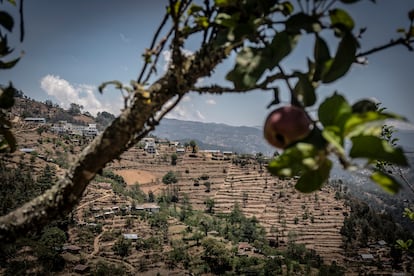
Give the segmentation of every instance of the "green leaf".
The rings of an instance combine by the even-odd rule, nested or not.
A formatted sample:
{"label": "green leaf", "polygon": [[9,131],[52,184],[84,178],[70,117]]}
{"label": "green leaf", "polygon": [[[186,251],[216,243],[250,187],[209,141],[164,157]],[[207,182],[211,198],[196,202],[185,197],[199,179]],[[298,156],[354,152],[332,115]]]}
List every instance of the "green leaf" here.
{"label": "green leaf", "polygon": [[352,110],[345,98],[341,95],[336,93],[328,98],[319,106],[318,113],[319,120],[324,127],[331,126],[338,126],[341,130],[343,125],[346,120],[351,114]]}
{"label": "green leaf", "polygon": [[348,71],[355,60],[355,56],[358,43],[355,38],[351,33],[347,32],[342,39],[339,45],[334,59],[331,65],[327,71],[322,74],[322,80],[324,83],[328,83],[332,82],[345,75]]}
{"label": "green leaf", "polygon": [[258,80],[266,69],[267,61],[263,57],[263,53],[262,49],[251,48],[249,47],[244,47],[237,55],[235,68],[227,74],[226,79],[233,82],[236,89],[247,89],[251,88],[255,86]]}
{"label": "green leaf", "polygon": [[108,81],[103,83],[98,87],[98,91],[101,93],[103,93],[103,91],[106,87],[106,86],[110,85],[114,85],[116,89],[122,89],[123,87],[122,83],[120,81],[114,80],[112,81]]}
{"label": "green leaf", "polygon": [[235,28],[237,25],[239,21],[240,17],[240,13],[234,13],[231,15],[230,15],[226,13],[219,13],[216,17],[214,22],[219,25],[229,28]]}
{"label": "green leaf", "polygon": [[0,25],[7,29],[7,30],[11,32],[13,28],[14,24],[14,21],[12,17],[6,12],[0,11]]}
{"label": "green leaf", "polygon": [[298,81],[294,89],[294,93],[298,100],[306,107],[315,104],[316,100],[315,90],[312,84],[309,79],[308,75],[299,72],[295,72],[294,75],[298,77]]}
{"label": "green leaf", "polygon": [[344,10],[340,9],[334,9],[329,12],[332,27],[341,29],[342,30],[352,31],[355,25],[354,21],[350,15]]}
{"label": "green leaf", "polygon": [[195,21],[197,25],[204,29],[207,29],[209,26],[209,22],[207,17],[203,16],[195,18]]}
{"label": "green leaf", "polygon": [[377,126],[382,127],[384,120],[389,119],[398,119],[402,120],[403,118],[397,115],[389,113],[385,113],[374,111],[369,111],[364,113],[354,113],[348,117],[344,125],[344,135],[349,136],[353,136],[358,133],[361,128],[369,127],[368,123],[379,122],[371,125],[375,127]]}
{"label": "green leaf", "polygon": [[289,35],[285,32],[280,32],[275,36],[270,45],[265,48],[260,48],[244,47],[237,55],[235,68],[227,74],[226,79],[233,82],[236,89],[248,89],[254,87],[266,69],[272,69],[285,57],[290,53],[296,44],[297,40],[297,35]]}
{"label": "green leaf", "polygon": [[332,166],[332,162],[326,158],[320,165],[317,170],[310,170],[304,173],[298,180],[295,186],[295,188],[301,192],[306,193],[310,193],[319,190],[328,179],[329,177]]}
{"label": "green leaf", "polygon": [[200,6],[193,3],[188,10],[188,15],[191,15],[203,10],[204,9]]}
{"label": "green leaf", "polygon": [[331,145],[335,147],[339,154],[340,154],[345,157],[345,151],[343,147],[343,138],[341,134],[341,130],[336,126],[328,126],[323,129],[322,134],[322,135]]}
{"label": "green leaf", "polygon": [[286,16],[290,15],[294,10],[294,7],[292,3],[287,1],[286,1],[282,3],[281,2],[282,10],[282,14]]}
{"label": "green leaf", "polygon": [[387,141],[375,136],[364,136],[356,136],[351,138],[352,143],[352,147],[350,151],[349,156],[353,158],[367,158],[371,160],[376,160],[383,161],[403,166],[408,166],[408,163],[403,151],[400,147],[394,147],[390,145]]}
{"label": "green leaf", "polygon": [[299,37],[298,35],[292,35],[285,31],[283,31],[276,34],[268,48],[266,48],[266,53],[268,60],[269,66],[268,64],[268,69],[272,69],[280,63],[282,59],[289,55],[296,45]]}
{"label": "green leaf", "polygon": [[317,151],[312,144],[304,143],[299,143],[295,145],[286,149],[282,154],[278,156],[269,163],[268,168],[269,172],[274,175],[279,176],[291,177],[292,176],[298,175],[311,168],[315,166],[308,161],[315,158]]}
{"label": "green leaf", "polygon": [[303,13],[298,13],[294,15],[293,15],[285,22],[286,30],[287,32],[292,33],[300,33],[301,30],[304,30],[309,33],[316,32],[318,32],[321,28],[320,22],[318,20],[311,16],[307,14]]}
{"label": "green leaf", "polygon": [[378,109],[376,102],[370,99],[363,99],[358,101],[352,105],[352,112],[355,113],[364,113],[370,111],[377,111]]}
{"label": "green leaf", "polygon": [[395,178],[390,175],[380,171],[375,171],[377,172],[373,172],[370,178],[379,185],[382,189],[391,194],[394,194],[398,192],[400,188],[400,184]]}
{"label": "green leaf", "polygon": [[0,69],[9,69],[15,66],[20,59],[21,58],[17,58],[11,61],[7,62],[0,61]]}
{"label": "green leaf", "polygon": [[215,6],[223,8],[231,6],[235,6],[236,2],[235,0],[214,0],[214,2]]}
{"label": "green leaf", "polygon": [[326,71],[325,70],[327,60],[328,62],[331,58],[328,46],[324,39],[323,39],[318,35],[316,35],[314,50],[314,57],[316,65],[314,76],[314,81],[319,81],[321,77],[322,72]]}

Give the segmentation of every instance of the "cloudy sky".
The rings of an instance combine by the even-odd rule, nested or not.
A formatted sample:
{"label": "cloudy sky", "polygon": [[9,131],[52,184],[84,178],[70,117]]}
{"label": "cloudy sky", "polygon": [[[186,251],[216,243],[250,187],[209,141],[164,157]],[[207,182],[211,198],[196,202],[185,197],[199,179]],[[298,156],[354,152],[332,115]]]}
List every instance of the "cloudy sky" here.
{"label": "cloudy sky", "polygon": [[[167,1],[105,0],[85,0],[55,1],[38,0],[25,2],[25,14],[26,36],[22,45],[13,40],[17,53],[24,51],[24,56],[14,69],[1,72],[0,83],[11,81],[29,97],[42,101],[49,99],[66,108],[73,102],[83,105],[88,112],[94,113],[104,110],[117,114],[122,106],[120,92],[109,90],[102,95],[97,92],[97,88],[103,81],[118,80],[126,84],[136,79],[143,64],[141,54],[149,46],[152,36],[162,17]],[[401,114],[414,122],[414,52],[408,52],[404,47],[398,47],[370,56],[368,66],[354,66],[346,78],[340,80],[320,90],[319,98],[323,99],[337,90],[343,93],[352,101],[365,97],[375,97],[388,108]],[[269,111],[265,108],[272,99],[272,95],[259,91],[240,95],[226,95],[216,96],[191,93],[169,114],[169,118],[223,123],[234,125],[261,126]],[[414,8],[414,2],[406,0],[378,1],[377,6],[366,0],[362,5],[356,5],[353,12],[359,28],[369,27],[362,41],[365,50],[388,41],[390,37],[395,37],[397,28],[408,26],[407,11]],[[303,55],[312,54],[312,49],[306,42],[298,45],[294,55],[285,62],[290,69],[305,69],[306,60]],[[199,81],[231,85],[224,80],[225,73],[231,69],[233,62],[229,61],[219,67],[211,79]],[[157,71],[162,72],[169,57],[168,53],[165,53]],[[288,98],[281,85],[283,97]]]}

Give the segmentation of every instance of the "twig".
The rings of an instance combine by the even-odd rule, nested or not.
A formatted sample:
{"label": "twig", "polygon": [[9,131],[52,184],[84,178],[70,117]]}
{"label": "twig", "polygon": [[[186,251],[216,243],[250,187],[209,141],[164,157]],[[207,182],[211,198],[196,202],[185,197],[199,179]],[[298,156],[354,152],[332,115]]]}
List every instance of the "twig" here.
{"label": "twig", "polygon": [[294,92],[294,90],[289,81],[289,79],[285,73],[282,67],[281,67],[279,63],[277,66],[282,76],[284,76],[283,80],[284,79],[287,86],[290,92],[291,96],[291,104],[299,107],[304,108],[303,106],[297,98]]}
{"label": "twig", "polygon": [[[160,33],[161,31],[165,25],[169,17],[167,13],[165,13],[164,17],[156,31],[153,38],[149,49],[153,49]],[[138,83],[141,83],[142,78],[146,70],[148,63],[145,62],[143,69],[142,69],[140,74],[137,80]]]}
{"label": "twig", "polygon": [[23,42],[25,33],[24,24],[23,6],[23,4],[24,0],[20,0],[20,6],[19,10],[20,18],[20,42]]}
{"label": "twig", "polygon": [[409,49],[407,50],[413,51],[413,46],[412,48],[411,44],[414,43],[414,39],[408,40],[407,40],[403,38],[400,38],[396,40],[392,40],[388,43],[384,45],[377,47],[375,47],[365,52],[362,52],[358,54],[355,56],[356,58],[366,56],[385,49],[398,45],[403,45],[407,47]]}
{"label": "twig", "polygon": [[162,39],[157,47],[155,58],[149,71],[146,77],[143,82],[145,85],[149,79],[152,73],[155,72],[158,61],[164,47],[169,38],[172,35],[173,29],[172,27],[166,36],[166,37]]}

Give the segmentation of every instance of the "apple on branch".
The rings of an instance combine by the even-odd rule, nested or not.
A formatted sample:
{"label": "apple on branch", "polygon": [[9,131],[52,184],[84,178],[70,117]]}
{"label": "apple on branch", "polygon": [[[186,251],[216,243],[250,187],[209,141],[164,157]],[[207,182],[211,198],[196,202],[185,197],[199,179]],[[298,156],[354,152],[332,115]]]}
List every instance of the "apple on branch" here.
{"label": "apple on branch", "polygon": [[264,138],[272,145],[281,149],[285,149],[293,143],[303,139],[307,137],[311,131],[313,125],[312,121],[303,109],[292,105],[288,105],[276,109],[269,114],[265,122],[264,129]]}

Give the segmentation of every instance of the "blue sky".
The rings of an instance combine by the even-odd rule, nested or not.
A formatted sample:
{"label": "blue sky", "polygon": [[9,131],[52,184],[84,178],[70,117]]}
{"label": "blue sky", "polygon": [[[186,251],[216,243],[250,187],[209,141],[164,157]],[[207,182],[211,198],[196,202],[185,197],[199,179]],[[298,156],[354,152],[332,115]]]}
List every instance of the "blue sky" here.
{"label": "blue sky", "polygon": [[[109,90],[103,96],[97,92],[97,88],[103,81],[118,80],[127,84],[131,80],[135,80],[143,64],[141,56],[145,48],[149,46],[152,36],[162,17],[167,1],[101,0],[85,0],[55,1],[37,0],[25,2],[25,14],[26,36],[22,44],[15,42],[16,53],[25,52],[24,56],[14,69],[1,72],[0,83],[11,81],[29,97],[43,101],[47,99],[66,107],[72,102],[81,104],[92,113],[104,110],[117,114],[123,105],[119,92]],[[400,46],[369,56],[369,64],[365,66],[355,65],[345,78],[321,89],[318,97],[322,99],[330,95],[336,90],[345,94],[350,101],[368,97],[374,97],[390,110],[397,112],[414,122],[414,54]],[[169,114],[169,118],[252,126],[261,126],[269,112],[265,107],[272,99],[272,95],[261,91],[238,95],[230,94],[220,96],[189,94],[178,107]],[[386,42],[392,37],[396,36],[396,29],[408,26],[407,11],[414,8],[414,2],[407,0],[378,0],[376,5],[368,1],[348,7],[352,8],[357,27],[369,27],[362,40],[363,50]],[[293,55],[283,63],[290,69],[305,69],[305,55],[312,53],[312,48],[306,38],[304,43],[299,44]],[[234,63],[230,60],[219,66],[211,79],[201,81],[231,84],[224,81],[224,76]],[[285,87],[281,85],[282,99],[286,99]],[[162,72],[164,64],[160,64],[158,72]]]}

